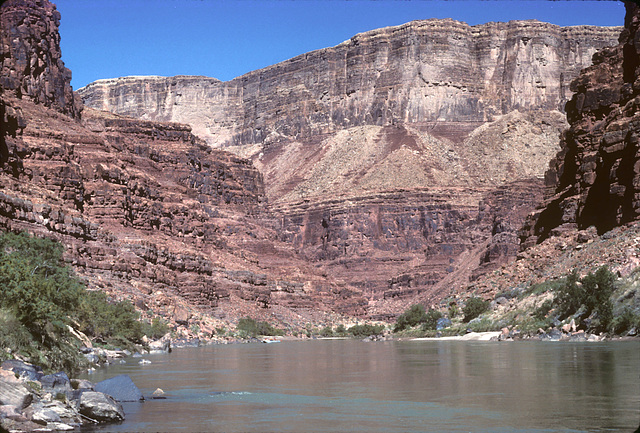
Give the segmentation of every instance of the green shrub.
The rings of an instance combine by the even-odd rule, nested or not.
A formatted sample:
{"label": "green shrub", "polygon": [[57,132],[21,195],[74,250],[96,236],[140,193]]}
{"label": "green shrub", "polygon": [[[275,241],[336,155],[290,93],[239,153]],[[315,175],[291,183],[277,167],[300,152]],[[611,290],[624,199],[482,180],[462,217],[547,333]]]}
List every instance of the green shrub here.
{"label": "green shrub", "polygon": [[557,289],[554,302],[557,306],[557,311],[561,318],[565,318],[575,314],[579,311],[584,310],[582,316],[586,318],[590,317],[594,319],[586,323],[589,330],[602,331],[609,329],[613,316],[613,304],[611,299],[614,289],[615,276],[606,266],[602,266],[594,273],[590,273],[579,280],[575,269]]}
{"label": "green shrub", "polygon": [[437,321],[443,317],[442,313],[438,311],[433,309],[429,309],[425,316],[425,319],[423,325],[423,330],[435,330],[437,327]]}
{"label": "green shrub", "polygon": [[449,305],[448,310],[448,315],[450,319],[454,319],[458,314],[458,308],[456,303],[455,302],[451,302]]}
{"label": "green shrub", "polygon": [[79,342],[69,333],[68,326],[77,327],[88,336],[104,340],[117,339],[118,344],[139,341],[142,335],[137,312],[129,302],[111,302],[103,292],[88,292],[84,285],[64,262],[62,245],[51,240],[32,237],[27,234],[0,233],[0,343],[14,352],[19,352],[33,363],[41,365],[46,371],[63,370],[71,373],[85,367],[86,361],[78,352]]}
{"label": "green shrub", "polygon": [[332,337],[334,333],[331,327],[327,325],[320,331],[320,335],[323,337]]}
{"label": "green shrub", "polygon": [[347,331],[344,325],[343,324],[339,324],[336,328],[335,333],[336,335],[341,336],[345,336],[347,332]]}
{"label": "green shrub", "polygon": [[150,323],[146,321],[141,323],[142,329],[142,334],[153,340],[156,340],[162,337],[168,333],[170,328],[168,324],[165,320],[158,317],[154,317]]}
{"label": "green shrub", "polygon": [[255,337],[259,335],[266,336],[270,336],[281,335],[284,333],[280,330],[276,329],[267,322],[263,321],[259,322],[254,319],[249,317],[245,317],[240,319],[235,329],[240,332],[246,336],[251,337]]}
{"label": "green shrub", "polygon": [[553,307],[553,299],[549,299],[545,301],[534,311],[533,316],[535,319],[540,321],[545,319],[550,311]]}
{"label": "green shrub", "polygon": [[394,332],[401,331],[409,327],[413,327],[419,324],[424,322],[426,319],[426,315],[424,306],[417,304],[412,306],[399,316],[397,320],[395,325]]}
{"label": "green shrub", "polygon": [[489,302],[477,297],[472,297],[467,300],[463,309],[464,319],[463,317],[463,322],[468,322],[476,318],[486,311],[489,307]]}
{"label": "green shrub", "polygon": [[361,325],[355,325],[350,328],[346,331],[355,337],[361,338],[376,335],[383,334],[385,327],[384,325],[379,325],[363,324]]}
{"label": "green shrub", "polygon": [[635,315],[631,308],[626,307],[621,314],[614,318],[611,323],[610,327],[610,331],[616,334],[621,334],[625,332],[630,330],[635,327],[638,330],[640,330],[640,315]]}

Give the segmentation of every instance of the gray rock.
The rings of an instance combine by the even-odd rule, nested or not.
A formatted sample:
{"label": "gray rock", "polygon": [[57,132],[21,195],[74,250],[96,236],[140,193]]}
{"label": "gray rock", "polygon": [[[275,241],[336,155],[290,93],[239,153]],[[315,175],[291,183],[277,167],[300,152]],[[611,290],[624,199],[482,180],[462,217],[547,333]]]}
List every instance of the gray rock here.
{"label": "gray rock", "polygon": [[34,381],[40,380],[44,375],[41,368],[35,365],[25,363],[25,362],[17,360],[7,360],[2,363],[2,369],[12,371],[29,380]]}
{"label": "gray rock", "polygon": [[436,325],[436,330],[438,330],[439,331],[448,327],[451,326],[451,320],[448,318],[441,318],[437,320]]}
{"label": "gray rock", "polygon": [[50,422],[61,422],[61,419],[58,413],[48,408],[42,408],[35,411],[34,412],[32,417],[32,421],[41,424],[45,425]]}
{"label": "gray rock", "polygon": [[32,393],[21,383],[14,383],[2,380],[0,383],[0,405],[11,405],[16,406],[17,410],[19,411],[30,405],[33,399]]}
{"label": "gray rock", "polygon": [[71,395],[72,389],[71,383],[66,373],[62,372],[57,373],[44,376],[40,379],[42,386],[45,391],[50,393],[55,396],[56,394],[61,393],[67,396]]}
{"label": "gray rock", "polygon": [[91,391],[86,391],[80,396],[79,407],[79,411],[82,415],[99,422],[114,422],[124,420],[124,411],[121,405],[110,396],[101,392]]}
{"label": "gray rock", "polygon": [[128,375],[121,375],[99,382],[95,386],[95,390],[109,395],[119,402],[134,402],[144,400],[144,397],[141,392]]}

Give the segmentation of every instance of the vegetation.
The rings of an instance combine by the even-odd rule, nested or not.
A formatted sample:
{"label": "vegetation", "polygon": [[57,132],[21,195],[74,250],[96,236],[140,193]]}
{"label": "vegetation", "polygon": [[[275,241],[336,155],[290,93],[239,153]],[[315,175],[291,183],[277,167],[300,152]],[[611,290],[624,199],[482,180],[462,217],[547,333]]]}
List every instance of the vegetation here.
{"label": "vegetation", "polygon": [[426,314],[424,306],[417,304],[412,306],[399,316],[397,320],[395,325],[394,332],[398,332],[406,329],[410,327],[414,327],[421,323],[424,323],[426,319]]}
{"label": "vegetation", "polygon": [[425,318],[423,324],[423,329],[428,330],[435,330],[437,327],[437,321],[443,317],[442,313],[434,309],[430,309],[425,315]]}
{"label": "vegetation", "polygon": [[71,327],[104,344],[126,346],[139,343],[144,333],[137,312],[129,302],[113,302],[103,292],[87,291],[84,285],[65,264],[62,257],[63,247],[58,243],[48,239],[33,238],[26,234],[1,233],[0,239],[0,344],[3,349],[0,356],[6,358],[18,354],[49,370],[75,371],[84,366],[85,362],[78,350],[81,343],[70,334]]}
{"label": "vegetation", "polygon": [[477,297],[472,297],[467,300],[463,309],[464,319],[463,317],[463,322],[468,322],[476,318],[489,309],[489,302]]}
{"label": "vegetation", "polygon": [[242,337],[271,336],[282,335],[285,333],[283,331],[275,328],[267,322],[263,321],[256,321],[255,319],[248,317],[240,319],[235,329],[240,333],[241,338]]}
{"label": "vegetation", "polygon": [[357,338],[362,338],[374,335],[379,335],[383,333],[385,328],[385,325],[379,325],[363,324],[361,325],[355,325],[349,328],[348,328],[347,332]]}
{"label": "vegetation", "polygon": [[561,319],[573,316],[584,324],[587,329],[600,332],[609,330],[613,317],[613,304],[611,299],[614,289],[615,276],[606,266],[602,266],[594,273],[590,273],[579,280],[575,269],[556,290],[553,304],[557,313]]}

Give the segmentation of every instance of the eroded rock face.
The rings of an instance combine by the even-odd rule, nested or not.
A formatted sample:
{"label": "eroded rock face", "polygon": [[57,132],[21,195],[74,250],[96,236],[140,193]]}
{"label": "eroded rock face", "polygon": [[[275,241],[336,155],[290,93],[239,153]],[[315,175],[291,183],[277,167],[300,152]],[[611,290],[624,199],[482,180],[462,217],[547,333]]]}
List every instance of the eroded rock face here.
{"label": "eroded rock face", "polygon": [[571,89],[576,92],[567,105],[567,117],[571,127],[563,134],[560,152],[552,163],[547,176],[547,184],[555,190],[543,207],[532,216],[522,234],[526,246],[545,239],[554,233],[594,226],[601,234],[619,225],[638,219],[640,212],[640,154],[639,147],[640,125],[640,31],[640,10],[636,2],[626,2],[625,28],[620,37],[618,46],[604,49],[594,57],[594,65],[585,69],[571,85]]}
{"label": "eroded rock face", "polygon": [[225,82],[205,77],[128,77],[97,81],[78,91],[87,106],[143,119],[191,123],[195,134],[202,137],[212,146],[234,146],[304,138],[334,132],[354,126],[428,123],[443,129],[464,130],[475,123],[488,121],[516,110],[562,110],[571,93],[568,85],[581,69],[591,64],[591,57],[598,49],[615,43],[621,29],[581,26],[564,28],[535,21],[516,21],[471,26],[451,19],[441,20],[431,19],[362,33],[335,47],[314,51]]}
{"label": "eroded rock face", "polygon": [[71,72],[61,59],[60,38],[58,31],[61,16],[54,5],[46,0],[7,0],[2,3],[0,42],[0,87],[6,92],[10,92],[18,98],[28,98],[74,117],[79,117],[82,105],[79,98],[76,98],[70,85]]}
{"label": "eroded rock face", "polygon": [[[86,108],[82,120],[36,98],[3,87],[0,102],[2,127],[0,137],[0,229],[23,231],[60,240],[67,248],[66,258],[91,289],[102,289],[118,299],[129,298],[142,310],[161,314],[188,329],[195,310],[229,320],[248,315],[288,324],[292,318],[305,323],[311,320],[292,312],[297,309],[364,314],[366,303],[356,290],[343,283],[338,284],[315,270],[293,254],[291,247],[277,240],[276,232],[261,222],[266,200],[262,176],[248,160],[220,150],[213,150],[194,135],[188,125],[132,119]],[[58,41],[57,27],[48,27],[46,11],[56,11],[49,2],[15,3],[16,8],[2,7],[2,22],[15,23],[4,17],[5,13],[36,17],[29,25],[55,33],[46,40]],[[15,28],[2,26],[3,35],[15,33]],[[35,80],[33,86],[46,87],[46,82]],[[176,314],[186,309],[188,314]]]}

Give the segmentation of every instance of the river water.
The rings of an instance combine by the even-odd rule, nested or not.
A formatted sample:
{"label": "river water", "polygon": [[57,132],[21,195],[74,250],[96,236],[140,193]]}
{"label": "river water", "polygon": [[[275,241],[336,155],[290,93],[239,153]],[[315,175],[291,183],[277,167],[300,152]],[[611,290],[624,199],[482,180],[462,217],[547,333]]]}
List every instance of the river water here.
{"label": "river water", "polygon": [[410,341],[375,342],[319,340],[260,344],[219,345],[175,350],[170,354],[146,356],[152,364],[139,365],[136,358],[98,370],[87,377],[95,382],[120,374],[128,374],[147,397],[157,388],[165,390],[166,399],[124,404],[126,419],[122,424],[94,428],[88,431],[189,432],[535,432],[634,431],[640,424],[640,342],[510,342]]}

